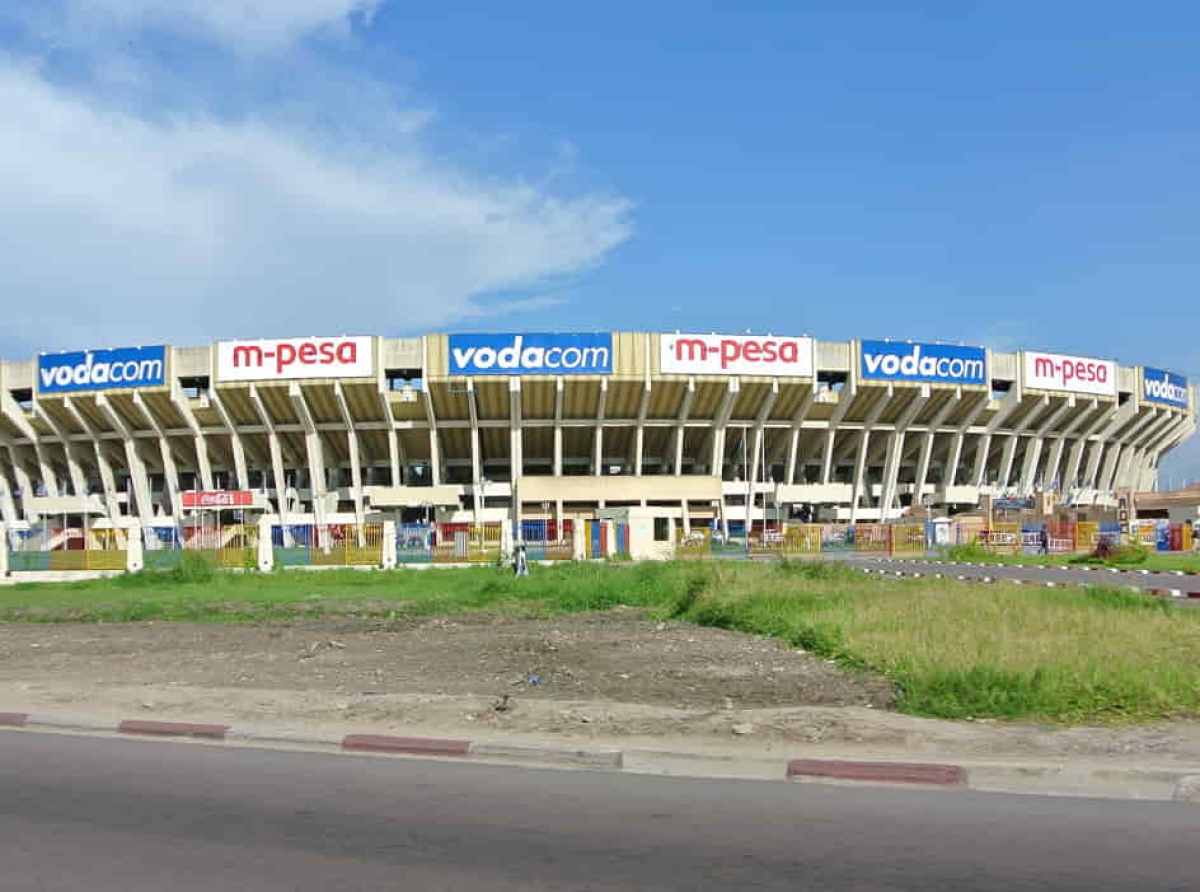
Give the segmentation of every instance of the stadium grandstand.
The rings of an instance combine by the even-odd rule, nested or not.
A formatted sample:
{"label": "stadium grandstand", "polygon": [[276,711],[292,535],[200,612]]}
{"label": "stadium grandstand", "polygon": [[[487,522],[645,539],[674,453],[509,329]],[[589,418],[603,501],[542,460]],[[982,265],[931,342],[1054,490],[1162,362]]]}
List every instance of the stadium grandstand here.
{"label": "stadium grandstand", "polygon": [[346,336],[222,342],[202,347],[147,346],[43,354],[27,361],[0,361],[0,518],[11,535],[53,522],[63,529],[153,530],[165,542],[203,514],[228,524],[326,525],[503,524],[587,522],[626,508],[651,509],[676,531],[745,529],[748,522],[887,523],[919,510],[950,515],[976,508],[984,497],[1022,499],[1051,492],[1060,504],[1115,509],[1120,490],[1154,490],[1160,460],[1196,428],[1197,389],[1179,374],[1102,359],[1028,351],[1009,353],[953,344],[882,340],[838,342],[769,334],[525,333],[428,335],[414,338]]}

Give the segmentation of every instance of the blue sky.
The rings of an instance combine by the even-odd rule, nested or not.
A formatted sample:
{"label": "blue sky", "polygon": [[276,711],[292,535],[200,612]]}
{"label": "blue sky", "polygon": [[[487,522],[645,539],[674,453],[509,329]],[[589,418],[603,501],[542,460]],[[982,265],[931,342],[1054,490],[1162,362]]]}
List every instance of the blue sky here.
{"label": "blue sky", "polygon": [[[3,355],[152,341],[196,343],[237,335],[495,329],[771,330],[837,339],[878,336],[958,340],[1006,349],[1042,348],[1162,366],[1200,378],[1200,117],[1200,7],[1188,3],[822,4],[605,3],[602,7],[540,2],[422,4],[367,0],[8,0],[0,10],[0,295]],[[1194,439],[1170,464],[1173,475],[1200,477],[1200,449]]]}

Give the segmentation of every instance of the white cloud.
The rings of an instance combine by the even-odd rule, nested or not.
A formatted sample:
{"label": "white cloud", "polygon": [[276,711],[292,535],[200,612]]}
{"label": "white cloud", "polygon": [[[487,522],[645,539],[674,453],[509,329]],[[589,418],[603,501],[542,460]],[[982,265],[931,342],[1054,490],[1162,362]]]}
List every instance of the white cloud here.
{"label": "white cloud", "polygon": [[314,31],[325,30],[346,31],[353,16],[367,24],[385,0],[66,0],[67,11],[74,26],[92,29],[113,27],[127,29],[149,27],[189,34],[204,33],[210,38],[244,52],[274,51],[286,47]]}
{"label": "white cloud", "polygon": [[[152,119],[86,92],[53,84],[34,69],[0,59],[0,261],[6,342],[33,350],[159,341],[194,343],[236,335],[410,331],[445,325],[454,320],[551,304],[546,290],[593,267],[631,234],[630,206],[623,198],[594,194],[566,195],[546,183],[498,182],[445,162],[422,146],[420,117],[384,141],[349,143],[253,116],[231,121],[201,112],[176,113],[158,108]],[[373,5],[337,0],[306,4],[308,18],[287,11],[292,3],[218,4],[191,0],[177,5],[217,30],[234,20],[208,7],[256,6],[284,31],[310,27],[318,8],[330,15]],[[102,0],[110,7],[149,7],[147,0]],[[513,295],[511,303],[488,301],[489,294]]]}

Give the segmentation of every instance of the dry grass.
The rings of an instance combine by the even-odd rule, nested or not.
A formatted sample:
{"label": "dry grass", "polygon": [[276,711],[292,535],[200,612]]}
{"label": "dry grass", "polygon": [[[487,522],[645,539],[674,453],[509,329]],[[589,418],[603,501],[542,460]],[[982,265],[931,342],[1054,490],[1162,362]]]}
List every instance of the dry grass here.
{"label": "dry grass", "polygon": [[686,611],[698,622],[771,634],[858,667],[881,672],[902,685],[901,708],[913,713],[949,717],[985,716],[1038,718],[1067,721],[1140,719],[1200,708],[1200,612],[1120,590],[965,585],[953,582],[810,579],[798,572],[757,573],[754,568],[724,568],[714,571],[707,590]]}

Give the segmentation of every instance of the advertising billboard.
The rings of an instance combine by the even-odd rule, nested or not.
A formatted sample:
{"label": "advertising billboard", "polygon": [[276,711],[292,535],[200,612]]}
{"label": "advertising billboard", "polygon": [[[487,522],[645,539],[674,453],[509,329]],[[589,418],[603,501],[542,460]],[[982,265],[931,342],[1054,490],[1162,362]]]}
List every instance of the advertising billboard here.
{"label": "advertising billboard", "polygon": [[660,334],[660,370],[663,374],[768,376],[775,377],[812,377],[814,373],[813,340],[808,338],[744,335]]}
{"label": "advertising billboard", "polygon": [[374,373],[371,337],[365,336],[354,337],[306,338],[218,342],[217,348],[217,378],[221,381],[251,381],[349,377],[371,377]]}
{"label": "advertising billboard", "polygon": [[166,383],[166,347],[152,346],[50,354],[42,354],[38,359],[37,387],[40,394],[64,393],[117,388],[159,387]]}
{"label": "advertising billboard", "polygon": [[1071,393],[1077,393],[1101,396],[1115,396],[1117,392],[1116,365],[1114,361],[1045,353],[1025,351],[1023,355],[1024,388]]}
{"label": "advertising billboard", "polygon": [[861,341],[860,377],[865,380],[895,380],[963,385],[985,385],[989,383],[986,349],[940,344],[892,342],[872,340]]}
{"label": "advertising billboard", "polygon": [[249,491],[185,491],[180,494],[182,507],[191,509],[202,508],[229,508],[248,507],[253,505],[253,493]]}
{"label": "advertising billboard", "polygon": [[577,334],[523,333],[519,334],[461,334],[448,336],[449,356],[449,375],[611,375],[613,363],[613,339],[610,333]]}
{"label": "advertising billboard", "polygon": [[1185,409],[1189,405],[1188,395],[1188,382],[1186,377],[1163,370],[1147,367],[1143,369],[1143,399]]}

